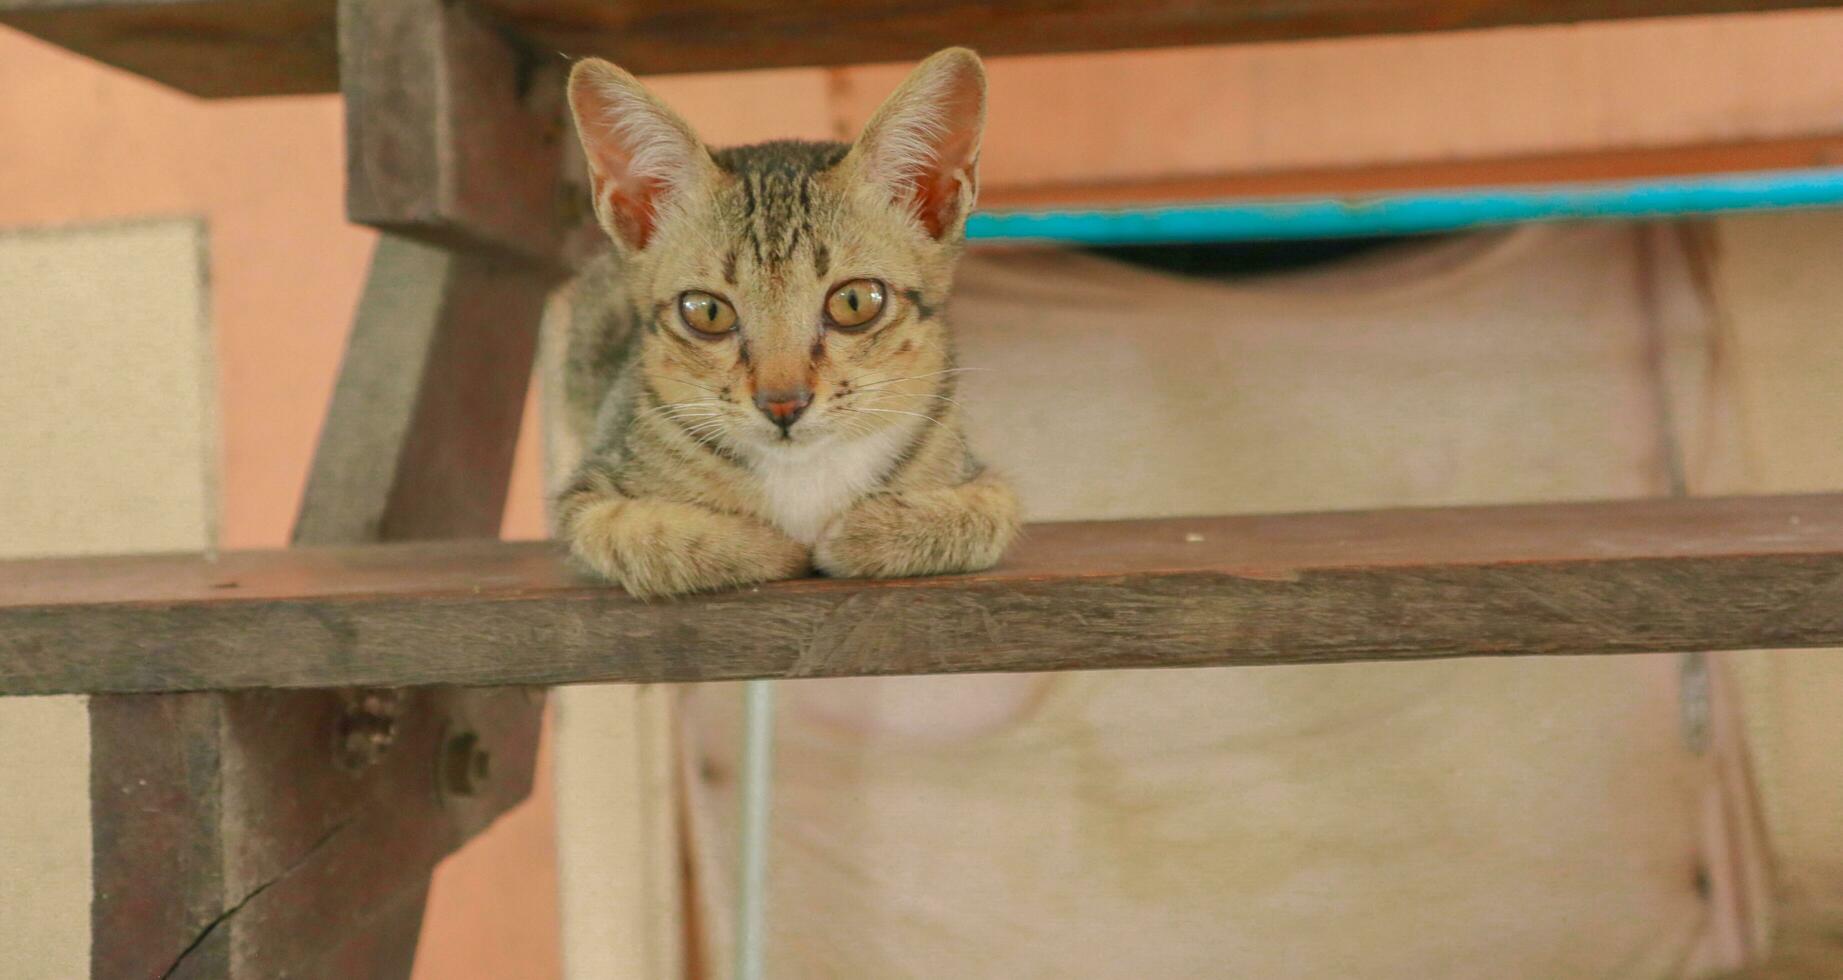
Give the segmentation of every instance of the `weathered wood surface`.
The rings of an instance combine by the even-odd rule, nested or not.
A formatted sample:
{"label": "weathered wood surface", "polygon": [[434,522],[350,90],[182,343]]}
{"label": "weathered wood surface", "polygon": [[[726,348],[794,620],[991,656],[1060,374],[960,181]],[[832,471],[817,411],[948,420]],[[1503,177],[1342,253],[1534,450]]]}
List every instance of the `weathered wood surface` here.
{"label": "weathered wood surface", "polygon": [[[529,793],[532,768],[517,761],[535,754],[537,727],[521,720],[542,702],[534,691],[475,691],[464,714],[442,702],[456,692],[430,690],[405,693],[393,742],[377,764],[357,771],[339,765],[336,738],[345,708],[339,695],[321,691],[100,697],[92,700],[92,726],[99,732],[92,767],[96,882],[92,975],[98,977],[407,977],[415,947],[430,870],[444,856]],[[462,728],[491,756],[490,774],[464,794],[443,783],[439,761]]]}
{"label": "weathered wood surface", "polygon": [[442,0],[342,0],[338,6],[339,76],[347,104],[347,208],[353,222],[454,247],[502,249],[553,262],[568,204],[559,197],[559,166],[567,134],[562,117],[565,60],[532,52],[476,14],[470,5]]}
{"label": "weathered wood surface", "polygon": [[605,56],[640,74],[908,61],[950,45],[967,45],[987,56],[1276,41],[1356,35],[1440,31],[1593,20],[1829,6],[1824,0],[1547,0],[1283,0],[1255,3],[1244,0],[1003,0],[950,0],[922,5],[905,0],[691,0],[617,4],[596,0],[481,0],[483,4],[536,45],[572,54]]}
{"label": "weathered wood surface", "polygon": [[379,241],[313,467],[294,540],[300,544],[353,544],[371,541],[497,536],[536,343],[537,323],[553,280],[546,270],[515,261],[443,249],[386,234]]}
{"label": "weathered wood surface", "polygon": [[[442,858],[529,794],[545,698],[535,689],[426,688],[409,692],[353,688],[331,678],[306,690],[103,696],[91,699],[96,902],[93,906],[93,975],[257,978],[279,976],[408,977],[413,963],[432,871]],[[380,241],[296,527],[297,543],[351,546],[386,540],[492,537],[498,534],[542,304],[552,280],[548,270],[498,251],[456,252],[387,234]]]}
{"label": "weathered wood surface", "polygon": [[479,685],[1272,664],[1486,655],[1622,653],[1843,645],[1843,494],[1038,525],[1001,569],[975,575],[896,581],[800,580],[726,594],[647,604],[573,576],[550,545],[471,542],[230,554],[210,563],[195,556],[35,561],[0,565],[0,694],[362,685]]}
{"label": "weathered wood surface", "polygon": [[0,22],[93,58],[193,94],[209,97],[303,94],[338,91],[334,0],[0,0]]}
{"label": "weathered wood surface", "polygon": [[[1368,34],[1437,31],[1639,17],[1710,14],[1835,6],[1838,0],[1519,0],[1289,0],[1255,3],[1238,0],[1151,0],[1135,4],[1110,0],[962,0],[925,4],[896,0],[652,0],[618,4],[603,0],[484,0],[478,5],[540,52],[607,56],[642,74],[914,60],[943,46],[963,43],[993,55],[1269,41]],[[185,90],[208,96],[277,94],[338,89],[333,41],[335,0],[0,0],[0,22]]]}

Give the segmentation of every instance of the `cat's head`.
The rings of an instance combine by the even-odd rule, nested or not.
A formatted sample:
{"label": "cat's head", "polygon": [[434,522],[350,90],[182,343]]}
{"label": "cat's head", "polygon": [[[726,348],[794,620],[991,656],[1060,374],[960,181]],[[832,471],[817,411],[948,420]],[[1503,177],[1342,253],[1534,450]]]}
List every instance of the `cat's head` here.
{"label": "cat's head", "polygon": [[642,338],[640,369],[659,408],[695,436],[735,448],[762,451],[863,437],[920,424],[914,416],[942,417],[951,351],[941,314],[976,193],[975,170],[985,111],[985,77],[979,58],[967,49],[948,49],[922,62],[870,120],[854,144],[778,142],[713,151],[630,74],[603,60],[577,63],[569,80],[570,103],[588,162],[595,214],[624,259],[626,282]]}

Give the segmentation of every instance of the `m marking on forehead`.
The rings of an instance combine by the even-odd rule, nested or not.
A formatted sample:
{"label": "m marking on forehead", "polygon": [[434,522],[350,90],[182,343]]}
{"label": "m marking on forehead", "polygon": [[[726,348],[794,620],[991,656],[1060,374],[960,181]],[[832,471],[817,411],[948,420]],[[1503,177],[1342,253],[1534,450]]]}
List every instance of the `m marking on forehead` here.
{"label": "m marking on forehead", "polygon": [[771,273],[777,273],[805,247],[816,247],[815,212],[827,206],[817,179],[842,160],[849,148],[845,144],[782,141],[719,151],[712,158],[740,184],[741,203],[739,251],[744,246],[757,265]]}

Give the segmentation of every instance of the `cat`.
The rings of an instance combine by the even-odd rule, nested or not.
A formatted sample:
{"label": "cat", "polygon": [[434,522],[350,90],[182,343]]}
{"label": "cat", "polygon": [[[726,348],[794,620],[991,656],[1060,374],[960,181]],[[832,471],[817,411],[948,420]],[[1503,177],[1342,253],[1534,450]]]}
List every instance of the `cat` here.
{"label": "cat", "polygon": [[1019,532],[1019,505],[1012,490],[969,451],[963,432],[952,343],[943,314],[977,188],[976,167],[985,114],[985,74],[975,53],[956,47],[923,60],[871,118],[855,143],[780,141],[713,151],[629,73],[602,59],[580,60],[568,79],[569,104],[586,158],[594,211],[612,246],[576,280],[560,379],[565,426],[586,452],[554,503],[555,528],[577,562],[642,599],[722,589],[819,572],[838,577],[894,577],[976,571],[994,566]]}

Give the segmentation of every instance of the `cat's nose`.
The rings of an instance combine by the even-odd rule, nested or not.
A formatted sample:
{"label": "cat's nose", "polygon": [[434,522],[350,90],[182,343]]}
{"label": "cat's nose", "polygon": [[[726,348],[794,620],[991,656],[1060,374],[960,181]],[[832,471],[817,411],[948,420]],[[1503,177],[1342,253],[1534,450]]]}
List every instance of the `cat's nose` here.
{"label": "cat's nose", "polygon": [[761,412],[784,432],[788,431],[810,404],[812,400],[812,391],[805,389],[792,390],[758,390],[754,397],[754,403]]}

